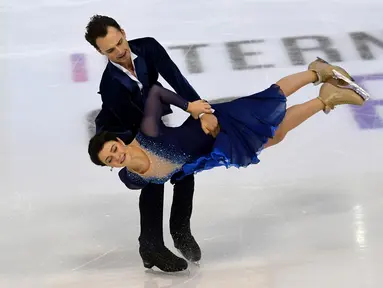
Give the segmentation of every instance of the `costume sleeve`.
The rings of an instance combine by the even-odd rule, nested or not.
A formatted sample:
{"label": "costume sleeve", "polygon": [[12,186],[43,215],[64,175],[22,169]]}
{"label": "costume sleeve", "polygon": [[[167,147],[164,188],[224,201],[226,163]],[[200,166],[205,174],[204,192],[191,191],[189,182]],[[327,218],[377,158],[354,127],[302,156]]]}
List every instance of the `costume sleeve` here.
{"label": "costume sleeve", "polygon": [[120,170],[118,174],[120,179],[125,185],[128,189],[135,190],[137,190],[142,189],[150,183],[141,177],[130,172],[125,168],[124,168]]}
{"label": "costume sleeve", "polygon": [[159,133],[162,123],[161,118],[163,114],[163,105],[169,104],[178,107],[186,112],[189,102],[184,99],[175,93],[167,89],[157,85],[153,85],[148,94],[147,101],[146,99],[144,114],[140,129],[146,135],[152,137],[157,137]]}

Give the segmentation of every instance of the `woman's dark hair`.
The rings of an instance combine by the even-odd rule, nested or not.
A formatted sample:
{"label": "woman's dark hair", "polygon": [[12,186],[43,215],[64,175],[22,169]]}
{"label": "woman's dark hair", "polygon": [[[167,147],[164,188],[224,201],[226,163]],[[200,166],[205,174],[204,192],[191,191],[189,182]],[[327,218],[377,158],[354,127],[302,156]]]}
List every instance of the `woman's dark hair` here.
{"label": "woman's dark hair", "polygon": [[93,163],[100,166],[107,166],[99,159],[98,155],[99,153],[102,149],[105,143],[109,141],[116,141],[118,140],[116,134],[115,134],[111,132],[100,132],[95,135],[90,139],[88,147],[88,153]]}
{"label": "woman's dark hair", "polygon": [[85,39],[94,47],[99,51],[99,49],[96,43],[96,39],[100,37],[104,37],[107,35],[107,31],[108,27],[113,27],[120,31],[121,31],[121,28],[117,21],[110,17],[101,15],[96,15],[92,16],[89,22],[86,27]]}

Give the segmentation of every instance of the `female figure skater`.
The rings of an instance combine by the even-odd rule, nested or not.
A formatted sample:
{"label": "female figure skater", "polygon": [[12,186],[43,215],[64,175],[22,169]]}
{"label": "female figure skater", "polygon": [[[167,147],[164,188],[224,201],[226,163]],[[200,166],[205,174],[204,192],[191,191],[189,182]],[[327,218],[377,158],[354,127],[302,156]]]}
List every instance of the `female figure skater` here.
{"label": "female figure skater", "polygon": [[[331,65],[319,58],[309,65],[308,70],[285,77],[261,92],[248,96],[239,98],[229,102],[211,105],[202,100],[188,102],[178,95],[162,87],[156,86],[152,87],[146,102],[143,120],[141,124],[140,131],[130,143],[125,143],[112,133],[104,132],[97,134],[90,140],[88,151],[92,161],[97,165],[115,167],[125,167],[119,174],[121,180],[131,189],[140,189],[150,182],[155,183],[164,183],[171,179],[175,181],[187,175],[220,166],[226,166],[245,167],[259,162],[258,155],[260,151],[281,142],[287,133],[321,110],[328,114],[335,106],[344,104],[363,105],[365,101],[369,99],[368,93],[355,83],[346,71],[339,67]],[[180,127],[167,127],[161,122],[162,112],[162,103],[170,103],[192,114]],[[304,86],[312,83],[316,85],[322,84],[318,97],[302,104],[292,106],[286,110],[286,98]],[[220,131],[216,138],[204,133],[198,120],[199,113],[214,113],[218,119]]]}

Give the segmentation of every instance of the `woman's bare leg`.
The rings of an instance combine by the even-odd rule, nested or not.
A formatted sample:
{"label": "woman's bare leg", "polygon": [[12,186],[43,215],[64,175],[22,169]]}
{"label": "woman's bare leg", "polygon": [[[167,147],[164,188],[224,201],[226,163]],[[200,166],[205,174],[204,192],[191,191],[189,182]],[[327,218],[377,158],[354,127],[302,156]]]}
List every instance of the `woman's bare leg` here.
{"label": "woman's bare leg", "polygon": [[280,125],[276,131],[274,138],[270,139],[265,145],[264,148],[267,148],[276,144],[282,141],[288,132],[295,128],[317,113],[322,111],[324,109],[324,105],[322,101],[317,98],[308,101],[302,104],[295,105],[287,109],[285,117]]}
{"label": "woman's bare leg", "polygon": [[283,92],[286,97],[290,96],[292,94],[301,88],[309,84],[311,84],[318,80],[317,75],[315,72],[309,70],[307,71],[301,72],[290,75],[285,77],[281,79],[277,82],[276,83],[280,88]]}
{"label": "woman's bare leg", "polygon": [[[318,99],[314,99],[305,103],[293,106],[287,109],[285,118],[284,119],[278,128],[273,139],[269,139],[264,148],[266,148],[281,142],[287,133],[305,121],[312,116],[324,109],[324,103]],[[309,70],[302,72],[296,73],[285,77],[281,79],[276,83],[280,88],[286,97],[290,96],[292,94],[301,88],[318,80],[317,74],[314,72]]]}

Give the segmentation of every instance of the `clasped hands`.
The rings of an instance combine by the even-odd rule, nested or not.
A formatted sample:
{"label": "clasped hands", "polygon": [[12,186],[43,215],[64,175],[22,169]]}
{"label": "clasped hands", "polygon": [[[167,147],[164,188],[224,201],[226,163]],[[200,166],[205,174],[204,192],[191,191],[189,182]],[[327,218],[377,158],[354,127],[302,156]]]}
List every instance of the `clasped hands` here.
{"label": "clasped hands", "polygon": [[188,106],[186,111],[191,114],[191,116],[195,119],[200,119],[201,123],[201,126],[205,134],[209,134],[213,136],[215,138],[218,134],[220,130],[220,129],[217,118],[213,113],[211,106],[207,101],[203,100],[198,100],[196,101],[190,102],[189,101]]}

